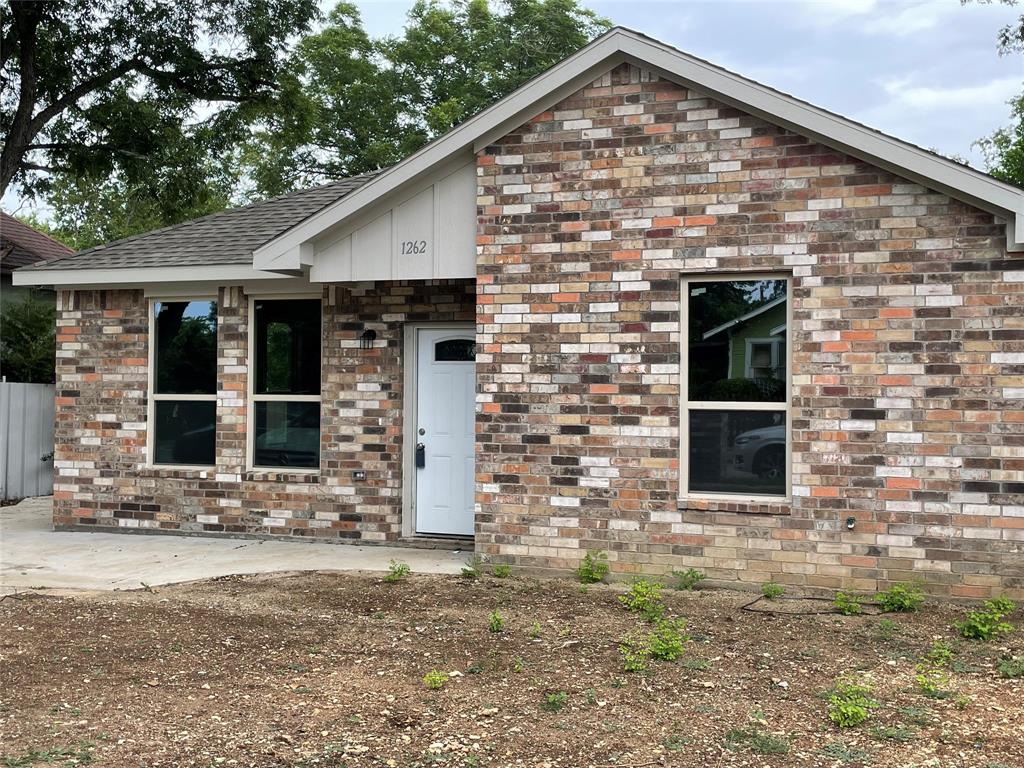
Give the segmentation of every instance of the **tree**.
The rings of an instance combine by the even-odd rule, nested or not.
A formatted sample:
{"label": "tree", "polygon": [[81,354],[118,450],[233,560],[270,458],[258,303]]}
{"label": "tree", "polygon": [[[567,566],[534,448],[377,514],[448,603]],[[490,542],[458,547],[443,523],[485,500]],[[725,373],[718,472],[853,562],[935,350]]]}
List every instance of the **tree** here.
{"label": "tree", "polygon": [[494,5],[482,0],[454,0],[449,3],[421,0],[410,11],[403,35],[375,40],[364,31],[357,8],[343,1],[329,14],[325,28],[302,39],[281,74],[276,98],[242,155],[258,195],[273,195],[303,186],[373,170],[392,164],[502,97],[577,50],[611,25],[573,0],[508,0]]}
{"label": "tree", "polygon": [[0,159],[0,195],[16,182],[30,195],[46,188],[47,174],[58,172],[94,179],[120,174],[127,185],[147,177],[168,158],[159,151],[170,143],[206,140],[211,150],[231,147],[252,111],[271,97],[281,66],[280,51],[291,35],[302,32],[317,15],[316,0],[73,0],[10,0],[0,28],[0,135],[4,136]]}
{"label": "tree", "polygon": [[[1019,185],[1024,187],[1024,93],[1011,101],[1011,117],[1013,121],[1009,127],[1000,129],[975,143],[982,151],[988,172],[1000,180]],[[1020,15],[1015,23],[1006,25],[999,31],[997,39],[1000,54],[1005,55],[1024,52],[1024,15]],[[1018,5],[1018,0],[999,0],[1003,5],[1014,6]],[[978,0],[988,5],[993,0]]]}
{"label": "tree", "polygon": [[0,373],[10,381],[34,383],[50,383],[54,382],[56,318],[53,300],[46,301],[32,294],[26,294],[21,300],[4,302],[0,316]]}

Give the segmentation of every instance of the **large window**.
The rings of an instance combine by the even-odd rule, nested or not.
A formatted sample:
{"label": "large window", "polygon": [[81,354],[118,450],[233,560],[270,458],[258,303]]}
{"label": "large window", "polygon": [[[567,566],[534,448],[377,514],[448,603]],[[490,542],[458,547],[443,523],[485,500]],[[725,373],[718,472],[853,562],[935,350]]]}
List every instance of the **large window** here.
{"label": "large window", "polygon": [[208,466],[215,464],[215,432],[217,388],[217,323],[216,302],[212,300],[173,300],[152,302],[151,348],[152,387],[150,402],[150,454],[152,463],[157,465]]}
{"label": "large window", "polygon": [[319,468],[320,457],[321,317],[321,303],[319,299],[254,299],[252,306],[252,365],[253,369],[250,418],[252,440],[250,453],[252,467],[257,468],[310,470]]}
{"label": "large window", "polygon": [[683,494],[687,496],[784,497],[789,494],[789,380],[788,347],[789,287],[787,278],[768,275],[737,279],[713,278],[685,279],[682,286],[683,306],[683,369],[682,394]]}

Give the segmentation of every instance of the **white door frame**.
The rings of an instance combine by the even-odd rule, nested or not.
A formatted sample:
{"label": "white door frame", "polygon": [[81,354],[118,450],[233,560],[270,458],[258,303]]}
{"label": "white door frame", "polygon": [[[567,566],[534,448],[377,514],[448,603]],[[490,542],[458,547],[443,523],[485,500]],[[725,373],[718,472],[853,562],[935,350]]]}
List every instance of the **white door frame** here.
{"label": "white door frame", "polygon": [[417,470],[415,464],[415,447],[418,440],[417,430],[418,418],[417,404],[418,396],[418,374],[419,330],[445,330],[468,331],[476,337],[476,325],[470,322],[421,322],[404,324],[402,357],[403,373],[403,437],[402,460],[402,537],[407,538],[426,535],[416,533],[416,496]]}

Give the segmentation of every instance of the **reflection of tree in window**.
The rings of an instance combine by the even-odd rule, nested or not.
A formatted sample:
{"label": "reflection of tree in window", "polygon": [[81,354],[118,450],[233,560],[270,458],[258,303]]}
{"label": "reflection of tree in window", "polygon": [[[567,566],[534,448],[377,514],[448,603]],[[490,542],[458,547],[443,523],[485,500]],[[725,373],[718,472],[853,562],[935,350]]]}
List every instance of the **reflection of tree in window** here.
{"label": "reflection of tree in window", "polygon": [[156,392],[161,393],[186,394],[216,393],[216,305],[212,302],[160,302],[156,319]]}
{"label": "reflection of tree in window", "polygon": [[266,377],[265,390],[269,392],[288,392],[290,387],[290,372],[292,368],[293,348],[292,332],[290,326],[281,322],[272,322],[267,324],[266,361]]}

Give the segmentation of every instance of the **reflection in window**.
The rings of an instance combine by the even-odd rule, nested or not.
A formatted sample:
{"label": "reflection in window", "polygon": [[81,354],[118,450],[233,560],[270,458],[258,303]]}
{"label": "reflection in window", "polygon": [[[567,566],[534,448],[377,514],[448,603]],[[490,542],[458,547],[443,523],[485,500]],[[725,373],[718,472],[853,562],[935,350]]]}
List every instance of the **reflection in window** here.
{"label": "reflection in window", "polygon": [[253,316],[254,375],[252,401],[252,441],[251,462],[253,467],[317,469],[320,461],[321,321],[321,299],[270,299],[254,301]]}
{"label": "reflection in window", "polygon": [[788,426],[784,404],[787,400],[788,362],[787,345],[788,279],[777,278],[735,280],[692,280],[683,282],[686,337],[684,362],[687,373],[684,389],[682,422],[688,447],[685,493],[785,496],[787,490]]}
{"label": "reflection in window", "polygon": [[474,339],[450,339],[435,343],[435,362],[470,362],[475,361],[476,344]]}
{"label": "reflection in window", "polygon": [[152,304],[151,344],[153,362],[150,423],[151,432],[150,439],[151,460],[154,464],[171,465],[209,466],[215,464],[215,430],[217,375],[217,303],[209,300],[157,301]]}

